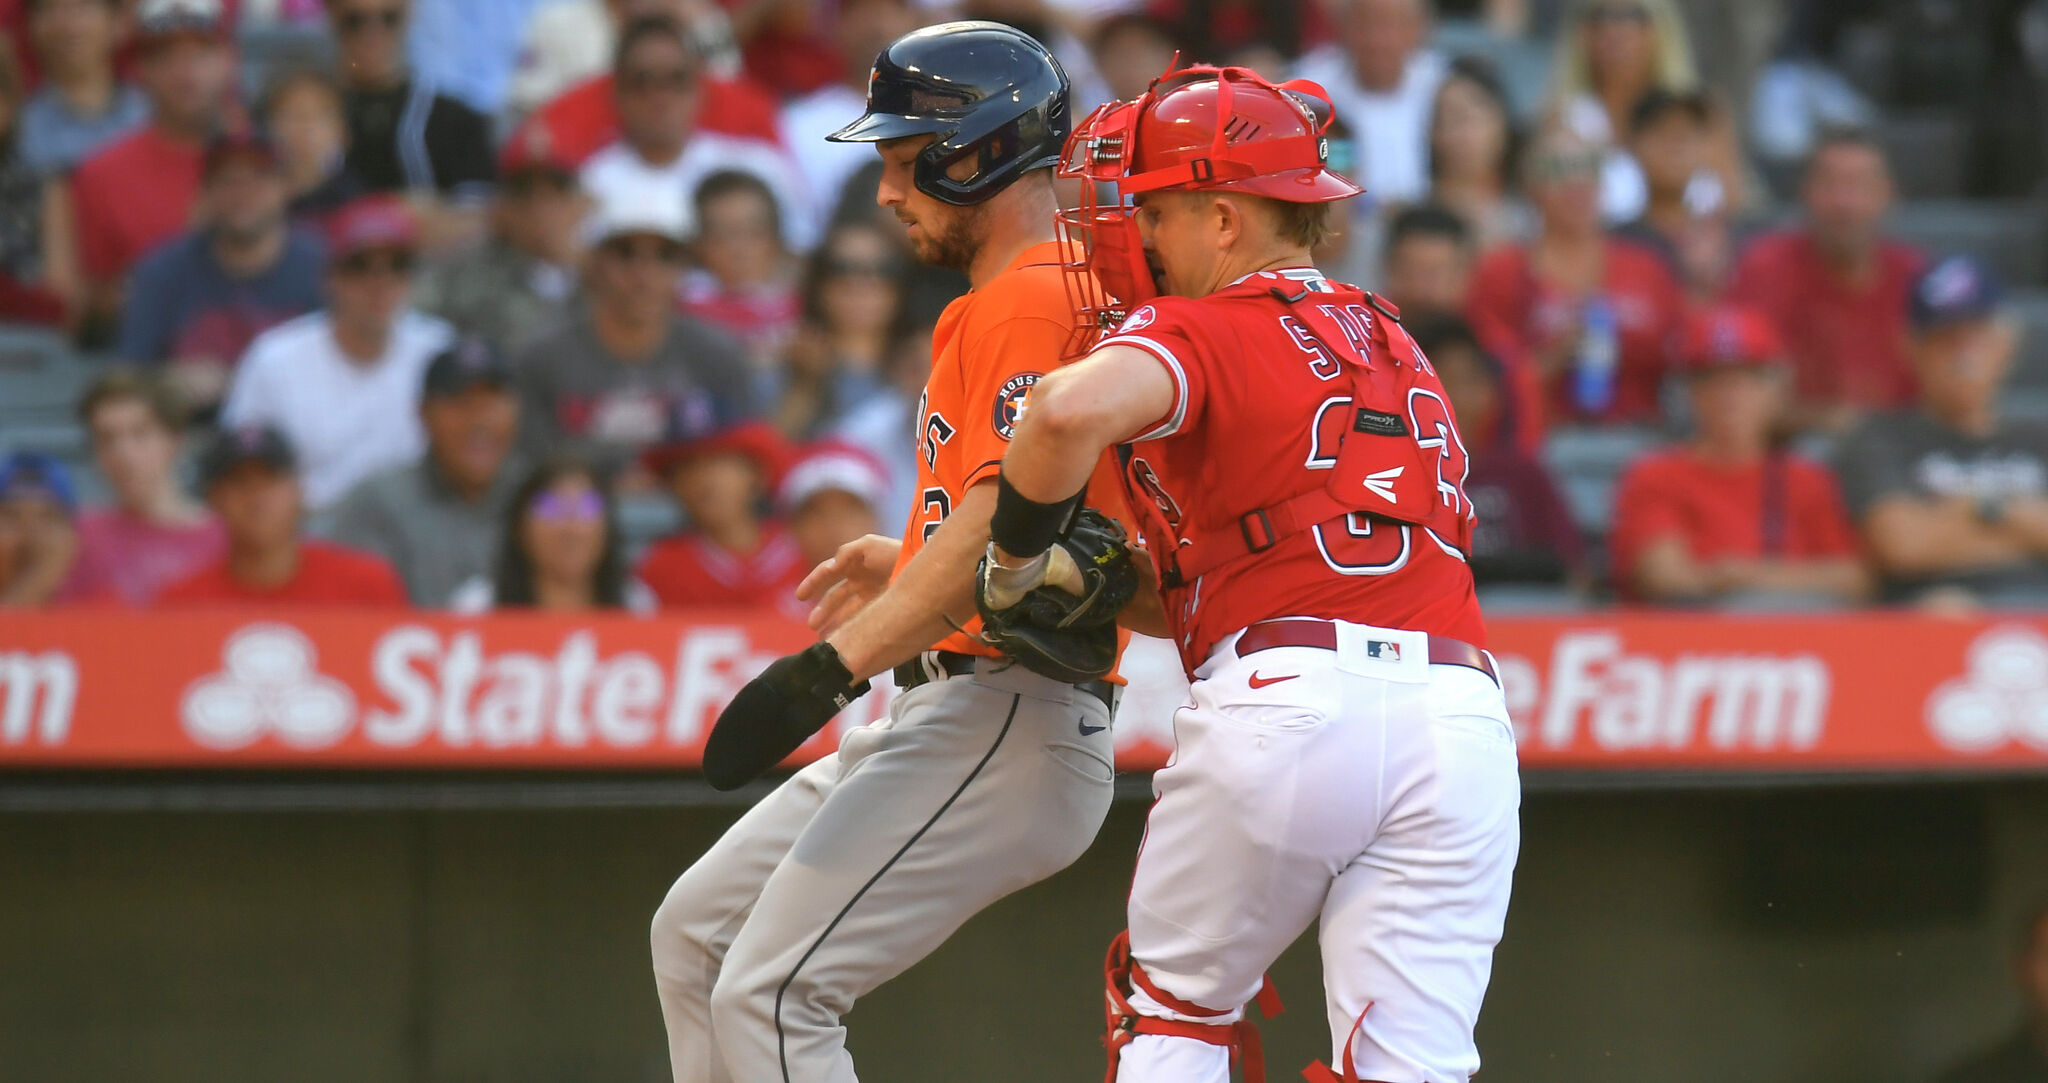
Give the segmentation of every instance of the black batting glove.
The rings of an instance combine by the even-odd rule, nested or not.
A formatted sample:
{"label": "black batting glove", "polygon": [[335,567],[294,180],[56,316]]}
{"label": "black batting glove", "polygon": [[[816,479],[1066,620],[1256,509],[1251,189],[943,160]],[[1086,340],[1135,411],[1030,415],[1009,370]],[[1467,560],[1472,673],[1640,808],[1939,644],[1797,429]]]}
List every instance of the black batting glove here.
{"label": "black batting glove", "polygon": [[869,681],[855,681],[834,647],[822,641],[798,653],[778,659],[740,690],[717,720],[707,740],[703,760],[704,777],[716,790],[725,791],[741,787],[772,768],[825,726],[838,713],[870,689]]}

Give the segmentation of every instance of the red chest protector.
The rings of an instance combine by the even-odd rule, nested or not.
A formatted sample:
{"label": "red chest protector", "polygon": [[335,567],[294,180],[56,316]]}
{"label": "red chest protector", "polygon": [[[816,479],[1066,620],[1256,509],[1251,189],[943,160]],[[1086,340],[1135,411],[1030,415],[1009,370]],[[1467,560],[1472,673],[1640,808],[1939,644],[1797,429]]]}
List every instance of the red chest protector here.
{"label": "red chest protector", "polygon": [[[1266,550],[1300,532],[1353,515],[1429,530],[1439,542],[1462,553],[1468,552],[1474,512],[1462,489],[1469,461],[1440,380],[1391,307],[1370,293],[1343,286],[1329,292],[1311,291],[1293,283],[1269,288],[1288,310],[1281,322],[1298,346],[1335,370],[1328,378],[1339,387],[1348,379],[1349,393],[1332,395],[1304,425],[1313,425],[1304,481],[1323,471],[1323,484],[1265,506],[1186,516],[1175,524],[1152,501],[1133,493],[1133,508],[1147,520],[1148,535],[1174,539],[1173,558],[1161,560],[1162,586],[1179,587],[1229,563]],[[1129,479],[1142,489],[1144,478]]]}

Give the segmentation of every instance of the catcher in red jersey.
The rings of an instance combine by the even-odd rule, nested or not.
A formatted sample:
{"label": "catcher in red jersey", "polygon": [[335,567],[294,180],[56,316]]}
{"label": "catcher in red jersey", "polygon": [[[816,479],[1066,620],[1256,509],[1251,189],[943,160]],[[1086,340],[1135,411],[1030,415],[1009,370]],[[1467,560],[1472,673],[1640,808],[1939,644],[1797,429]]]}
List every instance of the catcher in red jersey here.
{"label": "catcher in red jersey", "polygon": [[1090,254],[1071,284],[1085,318],[1109,330],[1083,359],[1042,379],[1002,461],[981,602],[998,613],[1020,594],[1072,576],[1055,543],[1104,448],[1118,448],[1128,500],[1159,571],[1166,618],[1193,685],[1190,701],[1175,714],[1176,755],[1160,773],[1128,905],[1128,933],[1112,947],[1108,968],[1110,1078],[1128,1083],[1226,1083],[1240,1058],[1248,1081],[1264,1078],[1246,1003],[1278,1008],[1263,972],[1287,945],[1318,920],[1334,1066],[1312,1066],[1309,1079],[1421,1083],[1467,1081],[1479,1064],[1472,1034],[1505,916],[1519,837],[1517,752],[1465,558],[1473,524],[1463,443],[1438,378],[1384,301],[1321,275],[1309,260],[1330,203],[1360,190],[1325,167],[1328,97],[1312,83],[1272,84],[1246,69],[1193,68],[1167,74],[1139,99],[1102,107],[1069,139],[1061,169],[1120,195],[1061,215]]}

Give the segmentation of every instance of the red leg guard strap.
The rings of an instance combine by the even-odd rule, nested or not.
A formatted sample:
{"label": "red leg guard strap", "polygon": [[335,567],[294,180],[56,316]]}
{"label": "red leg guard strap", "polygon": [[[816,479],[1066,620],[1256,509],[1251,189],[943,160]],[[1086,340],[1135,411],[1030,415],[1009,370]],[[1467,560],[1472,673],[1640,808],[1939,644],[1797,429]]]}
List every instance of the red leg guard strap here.
{"label": "red leg guard strap", "polygon": [[1310,1083],[1366,1083],[1358,1078],[1355,1065],[1355,1042],[1362,1029],[1364,1018],[1373,1005],[1369,1002],[1356,1019],[1346,1039],[1342,1061],[1343,1071],[1341,1076],[1320,1060],[1302,1071],[1303,1078]]}
{"label": "red leg guard strap", "polygon": [[[1248,1015],[1228,1024],[1161,1019],[1138,1014],[1129,1004],[1129,991],[1135,987],[1160,1004],[1182,1015],[1217,1017],[1230,1013],[1199,1006],[1172,996],[1159,989],[1131,956],[1128,931],[1113,940],[1105,964],[1108,1028],[1108,1073],[1104,1083],[1116,1083],[1121,1049],[1139,1033],[1185,1038],[1228,1048],[1233,1067],[1241,1063],[1244,1083],[1265,1083],[1262,1042],[1259,1031]],[[1266,977],[1254,1001],[1267,1019],[1279,1014],[1283,1008],[1271,979]]]}

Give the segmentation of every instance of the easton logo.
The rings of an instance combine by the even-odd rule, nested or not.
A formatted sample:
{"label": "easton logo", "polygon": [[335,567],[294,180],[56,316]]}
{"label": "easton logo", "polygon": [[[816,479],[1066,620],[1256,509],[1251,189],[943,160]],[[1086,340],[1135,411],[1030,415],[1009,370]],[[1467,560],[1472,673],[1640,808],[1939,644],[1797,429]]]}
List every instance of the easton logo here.
{"label": "easton logo", "polygon": [[1015,374],[1001,388],[994,404],[992,423],[999,436],[1006,441],[1014,436],[1015,428],[1024,415],[1030,390],[1044,375],[1035,371]]}

